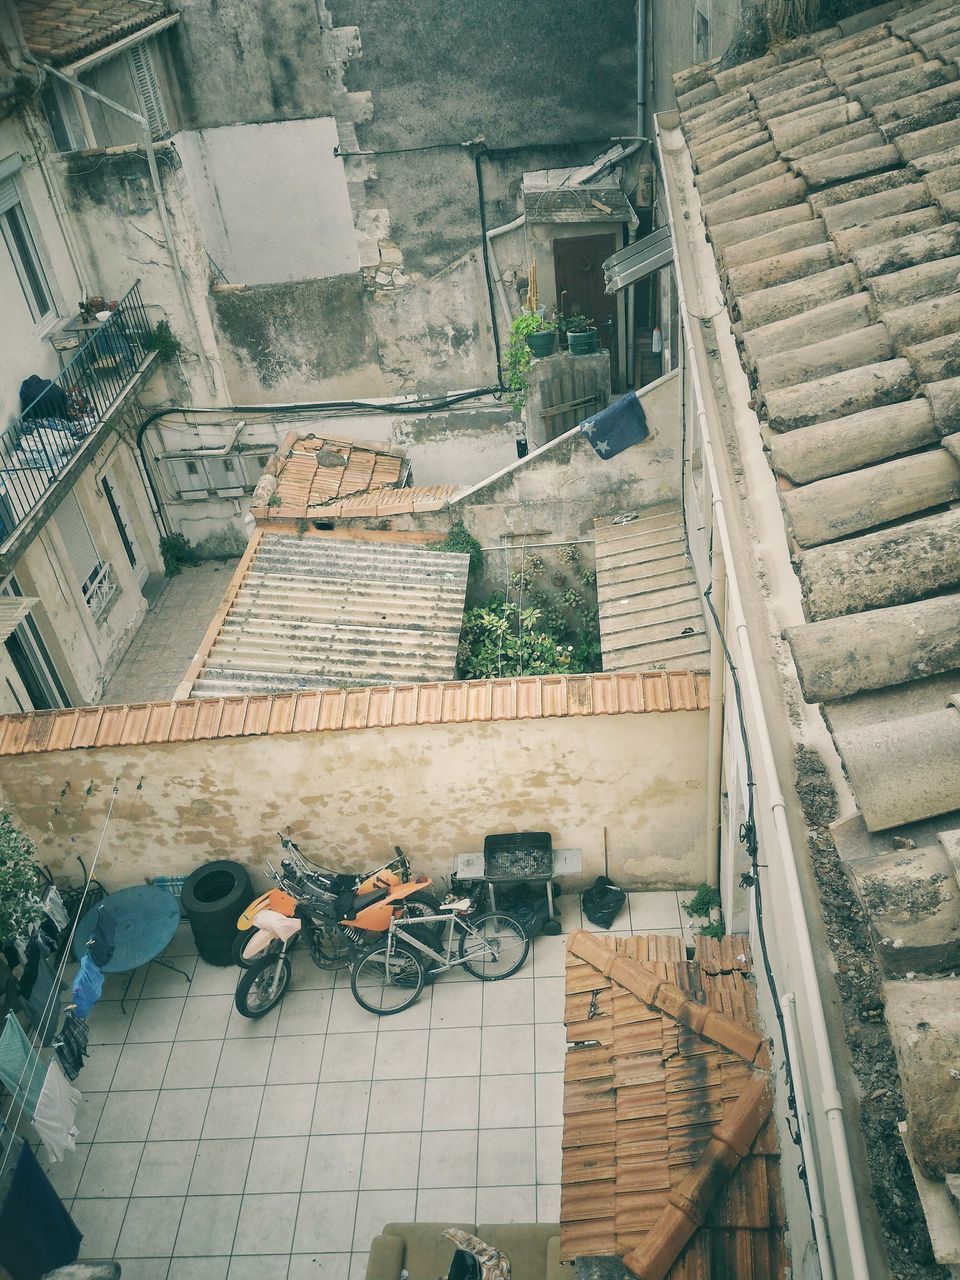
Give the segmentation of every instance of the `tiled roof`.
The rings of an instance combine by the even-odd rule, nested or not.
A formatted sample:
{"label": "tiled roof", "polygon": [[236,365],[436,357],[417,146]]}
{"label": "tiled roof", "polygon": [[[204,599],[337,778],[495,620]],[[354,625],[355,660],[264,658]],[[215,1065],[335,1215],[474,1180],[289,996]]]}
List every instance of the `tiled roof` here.
{"label": "tiled roof", "polygon": [[[763,58],[731,70],[697,67],[676,77],[680,118],[729,309],[778,483],[804,594],[808,622],[787,632],[806,697],[826,707],[867,824],[880,830],[960,807],[960,704],[949,699],[960,684],[960,258],[960,2],[937,0],[904,7],[890,18],[848,35],[836,28],[782,46]],[[880,699],[873,692],[910,684],[910,697]]]}
{"label": "tiled roof", "polygon": [[745,938],[697,939],[696,960],[687,962],[680,938],[641,935],[617,939],[580,931],[569,940],[566,968],[566,1038],[561,1219],[561,1259],[620,1256],[628,1270],[643,1280],[777,1280],[785,1275],[784,1217],[767,1045],[758,1030],[754,989],[746,977],[750,952]]}
{"label": "tiled roof", "polygon": [[17,0],[17,6],[27,46],[34,56],[57,65],[65,64],[97,51],[167,16],[171,11],[165,0]]}
{"label": "tiled roof", "polygon": [[251,513],[258,524],[304,519],[386,516],[439,509],[461,490],[454,485],[404,486],[409,469],[402,453],[330,437],[300,436],[293,432],[288,435],[266,469],[266,474],[276,479],[268,502],[265,488],[254,495]]}
{"label": "tiled roof", "polygon": [[177,696],[211,696],[265,693],[315,688],[449,679],[455,674],[458,643],[462,625],[469,561],[468,556],[389,542],[321,536],[299,537],[257,528]]}
{"label": "tiled roof", "polygon": [[221,738],[445,724],[462,724],[561,717],[708,710],[709,704],[708,677],[683,671],[620,675],[540,676],[484,681],[408,684],[356,689],[333,689],[266,696],[213,698],[73,709],[0,716],[0,757],[49,751],[209,740]]}

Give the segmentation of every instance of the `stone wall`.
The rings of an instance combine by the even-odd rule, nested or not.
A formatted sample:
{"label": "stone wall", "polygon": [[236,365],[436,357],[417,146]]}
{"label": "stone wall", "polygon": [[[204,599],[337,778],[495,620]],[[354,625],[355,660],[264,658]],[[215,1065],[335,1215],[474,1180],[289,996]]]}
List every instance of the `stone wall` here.
{"label": "stone wall", "polygon": [[20,823],[40,845],[39,856],[55,870],[74,875],[77,852],[90,864],[116,779],[120,789],[95,874],[111,890],[160,874],[185,874],[210,858],[235,858],[256,871],[276,852],[276,831],[290,832],[309,856],[340,870],[370,865],[389,856],[395,843],[406,849],[417,869],[432,875],[448,874],[458,853],[480,850],[485,833],[502,830],[550,830],[556,846],[583,850],[582,886],[603,872],[606,840],[610,876],[631,887],[693,886],[705,877],[705,800],[707,712],[683,711],[363,729],[32,754],[0,759],[0,791]]}

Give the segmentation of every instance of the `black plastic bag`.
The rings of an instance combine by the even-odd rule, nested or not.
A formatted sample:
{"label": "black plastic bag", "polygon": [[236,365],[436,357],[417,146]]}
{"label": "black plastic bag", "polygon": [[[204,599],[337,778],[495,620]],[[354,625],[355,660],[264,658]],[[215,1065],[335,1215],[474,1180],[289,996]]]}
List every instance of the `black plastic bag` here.
{"label": "black plastic bag", "polygon": [[583,912],[592,923],[608,930],[626,901],[626,893],[612,882],[607,876],[598,876],[591,888],[582,894],[581,903]]}
{"label": "black plastic bag", "polygon": [[[532,886],[521,884],[497,893],[497,908],[513,918],[520,924],[528,938],[532,938],[542,933],[546,924],[551,920],[549,905],[545,886]],[[559,886],[554,886],[554,896],[559,895]]]}

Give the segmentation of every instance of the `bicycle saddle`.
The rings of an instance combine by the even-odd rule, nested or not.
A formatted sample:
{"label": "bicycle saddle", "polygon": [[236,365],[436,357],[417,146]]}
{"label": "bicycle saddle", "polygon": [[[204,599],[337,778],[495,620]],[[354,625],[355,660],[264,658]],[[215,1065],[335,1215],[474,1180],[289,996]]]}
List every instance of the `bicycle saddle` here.
{"label": "bicycle saddle", "polygon": [[440,911],[446,911],[462,912],[469,910],[472,904],[470,897],[465,897],[460,899],[444,900],[440,905]]}

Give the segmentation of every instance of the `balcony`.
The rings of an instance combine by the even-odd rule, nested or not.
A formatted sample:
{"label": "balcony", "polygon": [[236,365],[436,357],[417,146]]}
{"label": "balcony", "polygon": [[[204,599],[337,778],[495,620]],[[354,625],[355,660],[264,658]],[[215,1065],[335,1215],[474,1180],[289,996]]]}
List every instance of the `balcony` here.
{"label": "balcony", "polygon": [[68,475],[72,481],[95,450],[112,420],[141,382],[156,355],[149,345],[153,330],[142,304],[138,280],[121,300],[113,312],[83,344],[62,371],[0,436],[0,566],[9,567],[50,511],[58,483]]}

